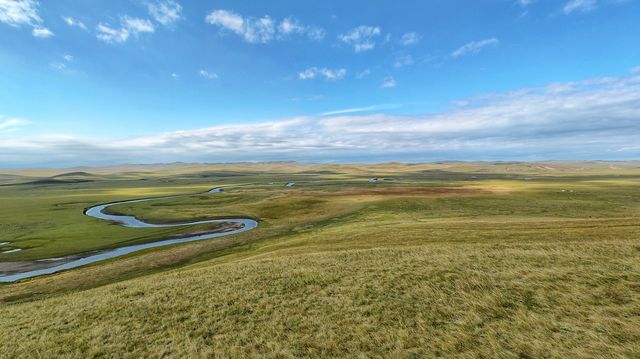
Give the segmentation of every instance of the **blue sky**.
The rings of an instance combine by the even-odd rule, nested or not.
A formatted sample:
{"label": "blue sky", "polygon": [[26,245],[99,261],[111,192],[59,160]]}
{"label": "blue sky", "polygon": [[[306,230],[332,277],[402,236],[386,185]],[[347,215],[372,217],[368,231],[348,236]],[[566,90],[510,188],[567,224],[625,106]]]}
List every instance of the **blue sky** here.
{"label": "blue sky", "polygon": [[0,167],[95,165],[129,162],[302,160],[327,162],[378,161],[600,159],[639,159],[640,123],[640,1],[630,0],[375,1],[288,1],[84,0],[0,0]]}

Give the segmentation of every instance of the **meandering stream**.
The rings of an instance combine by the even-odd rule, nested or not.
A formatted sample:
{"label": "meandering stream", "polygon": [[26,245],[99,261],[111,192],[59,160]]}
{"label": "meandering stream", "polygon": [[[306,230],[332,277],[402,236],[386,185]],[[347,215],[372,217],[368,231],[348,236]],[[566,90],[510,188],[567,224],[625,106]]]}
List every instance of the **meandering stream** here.
{"label": "meandering stream", "polygon": [[[64,262],[58,265],[2,276],[0,274],[0,282],[11,282],[23,279],[57,272],[86,265],[104,260],[121,256],[141,250],[174,244],[183,243],[231,235],[247,231],[257,227],[258,223],[254,219],[242,218],[235,218],[215,219],[181,223],[161,224],[154,224],[145,222],[133,216],[107,214],[103,212],[109,207],[122,204],[142,202],[172,198],[180,197],[182,196],[165,196],[108,203],[95,206],[84,211],[85,215],[118,224],[126,227],[141,228],[175,227],[211,223],[219,223],[240,224],[241,228],[236,228],[222,232],[195,235],[163,240],[135,245],[125,246],[113,249],[90,253],[85,256],[76,255],[65,257],[42,259],[38,262]],[[218,187],[207,192],[214,193],[220,192],[222,188]]]}

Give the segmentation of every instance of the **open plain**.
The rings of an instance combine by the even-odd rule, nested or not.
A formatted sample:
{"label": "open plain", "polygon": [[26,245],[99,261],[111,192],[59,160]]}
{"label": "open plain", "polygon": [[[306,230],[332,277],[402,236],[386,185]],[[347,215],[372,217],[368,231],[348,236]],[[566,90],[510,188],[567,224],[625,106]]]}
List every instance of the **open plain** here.
{"label": "open plain", "polygon": [[[83,215],[83,209],[99,203],[180,194],[186,196],[112,206],[109,213],[131,215],[150,223],[172,223],[214,218],[254,218],[260,225],[244,233],[142,251],[62,272],[0,285],[0,355],[4,357],[44,356],[85,357],[223,357],[246,356],[277,357],[344,357],[358,352],[364,357],[420,357],[443,356],[482,357],[631,357],[640,356],[640,162],[458,163],[350,165],[323,165],[282,162],[255,164],[124,166],[104,168],[3,171],[0,189],[0,270],[54,258],[144,243],[210,229],[207,224],[172,228],[126,228]],[[205,193],[213,187],[224,187],[220,193]]]}

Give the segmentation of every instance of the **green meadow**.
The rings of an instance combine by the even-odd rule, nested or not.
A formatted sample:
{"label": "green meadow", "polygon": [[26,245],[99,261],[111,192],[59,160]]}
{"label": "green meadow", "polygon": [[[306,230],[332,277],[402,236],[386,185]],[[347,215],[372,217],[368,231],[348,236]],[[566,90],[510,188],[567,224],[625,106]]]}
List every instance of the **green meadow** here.
{"label": "green meadow", "polygon": [[[251,357],[280,358],[307,357],[412,358],[435,357],[573,358],[640,357],[640,162],[578,162],[502,163],[468,163],[332,165],[290,163],[128,166],[63,170],[0,170],[0,244],[0,253],[0,262],[26,262],[159,240],[203,229],[204,225],[173,228],[126,228],[83,215],[83,209],[97,204],[128,199],[180,194],[185,196],[110,207],[111,212],[131,215],[156,224],[215,218],[247,217],[259,220],[258,228],[235,235],[143,251],[80,268],[0,286],[0,357],[177,357]],[[206,193],[210,188],[224,186],[222,193]]]}

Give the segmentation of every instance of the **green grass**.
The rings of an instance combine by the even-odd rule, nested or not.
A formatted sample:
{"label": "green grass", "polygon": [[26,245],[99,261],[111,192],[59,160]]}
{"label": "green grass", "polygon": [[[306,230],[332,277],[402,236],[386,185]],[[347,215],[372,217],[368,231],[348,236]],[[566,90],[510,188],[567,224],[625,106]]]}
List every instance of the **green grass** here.
{"label": "green grass", "polygon": [[[82,216],[82,208],[95,203],[157,195],[199,192],[218,185],[230,186],[224,192],[116,206],[111,210],[158,222],[247,215],[261,220],[258,229],[238,235],[152,250],[49,276],[0,286],[0,357],[393,357],[640,357],[640,168],[637,163],[595,163],[495,164],[472,163],[412,165],[309,165],[277,164],[153,167],[132,175],[136,168],[83,170],[100,178],[92,182],[50,185],[16,184],[57,175],[50,171],[15,172],[10,186],[0,187],[2,240],[30,249],[0,256],[0,260],[31,259],[156,239],[171,233],[122,228]],[[368,185],[367,177],[393,177],[394,181]],[[284,188],[286,181],[297,181],[295,188]]]}

